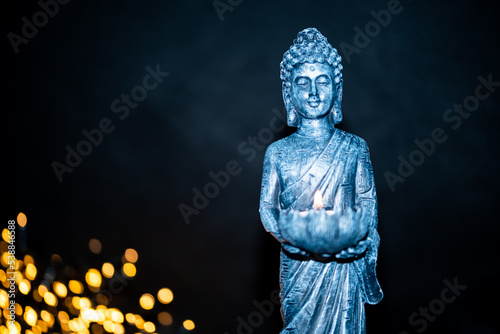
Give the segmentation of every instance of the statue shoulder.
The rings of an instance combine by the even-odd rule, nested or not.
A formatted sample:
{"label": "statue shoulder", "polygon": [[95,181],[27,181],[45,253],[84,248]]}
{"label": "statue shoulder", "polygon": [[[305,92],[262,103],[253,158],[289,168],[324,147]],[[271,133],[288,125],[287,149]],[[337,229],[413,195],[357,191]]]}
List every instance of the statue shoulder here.
{"label": "statue shoulder", "polygon": [[355,150],[364,151],[368,151],[368,147],[366,141],[360,137],[351,133],[347,132],[343,130],[338,129],[336,130],[341,131],[340,134],[345,137],[345,139],[349,140],[353,146]]}
{"label": "statue shoulder", "polygon": [[290,137],[285,137],[270,144],[267,148],[265,154],[265,159],[268,160],[277,161],[281,159],[285,155],[286,155],[289,149],[291,143],[290,142]]}

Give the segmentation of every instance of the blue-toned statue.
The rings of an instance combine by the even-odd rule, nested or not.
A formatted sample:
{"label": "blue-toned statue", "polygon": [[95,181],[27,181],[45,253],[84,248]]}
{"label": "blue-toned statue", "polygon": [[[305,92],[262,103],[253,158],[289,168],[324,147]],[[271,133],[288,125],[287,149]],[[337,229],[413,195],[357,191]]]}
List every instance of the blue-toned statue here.
{"label": "blue-toned statue", "polygon": [[284,321],[282,333],[313,334],[328,333],[343,334],[366,333],[364,303],[377,304],[382,298],[383,294],[377,279],[375,270],[380,239],[377,230],[377,202],[372,168],[367,145],[363,139],[334,127],[342,120],[341,104],[342,96],[342,72],[341,57],[316,28],[309,28],[300,32],[289,50],[285,52],[281,64],[282,93],[287,113],[288,126],[299,128],[295,133],[270,145],[265,155],[260,204],[260,214],[264,227],[281,243],[280,292],[282,316]]}

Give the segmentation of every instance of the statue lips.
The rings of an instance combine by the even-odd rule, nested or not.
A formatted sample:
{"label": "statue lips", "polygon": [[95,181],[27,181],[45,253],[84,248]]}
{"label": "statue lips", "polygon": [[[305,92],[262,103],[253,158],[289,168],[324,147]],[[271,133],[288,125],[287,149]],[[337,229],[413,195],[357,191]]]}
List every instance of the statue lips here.
{"label": "statue lips", "polygon": [[308,105],[312,108],[317,108],[319,106],[320,102],[319,98],[315,97],[311,98],[310,97],[307,101]]}

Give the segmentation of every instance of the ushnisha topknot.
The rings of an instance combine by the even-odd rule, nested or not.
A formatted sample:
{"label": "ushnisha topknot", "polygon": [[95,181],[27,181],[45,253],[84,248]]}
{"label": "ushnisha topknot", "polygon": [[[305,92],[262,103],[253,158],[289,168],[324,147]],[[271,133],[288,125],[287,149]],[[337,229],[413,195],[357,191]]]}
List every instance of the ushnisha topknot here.
{"label": "ushnisha topknot", "polygon": [[337,93],[337,97],[334,109],[337,109],[332,111],[333,123],[336,124],[342,120],[342,115],[340,109],[340,104],[342,96],[342,70],[341,57],[324,36],[315,28],[307,28],[298,33],[297,38],[293,40],[293,45],[284,53],[283,58],[280,64],[280,77],[282,81],[282,88],[289,126],[297,126],[298,119],[291,105],[290,98],[291,76],[293,68],[298,64],[307,63],[322,63],[330,65],[333,69],[335,86]]}

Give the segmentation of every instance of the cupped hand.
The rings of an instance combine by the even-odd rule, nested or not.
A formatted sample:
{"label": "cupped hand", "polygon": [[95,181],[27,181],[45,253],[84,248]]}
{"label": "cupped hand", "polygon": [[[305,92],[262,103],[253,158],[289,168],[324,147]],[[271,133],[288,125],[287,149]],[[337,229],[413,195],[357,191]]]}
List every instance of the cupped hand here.
{"label": "cupped hand", "polygon": [[361,240],[357,245],[343,250],[334,256],[338,259],[349,259],[358,257],[361,255],[366,251],[368,244],[366,240]]}

